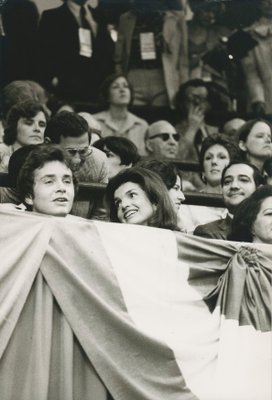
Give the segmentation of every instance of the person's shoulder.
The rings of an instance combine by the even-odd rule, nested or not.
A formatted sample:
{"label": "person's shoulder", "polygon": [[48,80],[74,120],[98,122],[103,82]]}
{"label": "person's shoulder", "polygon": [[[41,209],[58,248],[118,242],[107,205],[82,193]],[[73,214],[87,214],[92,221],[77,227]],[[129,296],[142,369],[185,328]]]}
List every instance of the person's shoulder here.
{"label": "person's shoulder", "polygon": [[53,9],[44,10],[41,15],[41,20],[45,20],[50,19],[61,16],[62,15],[68,11],[67,6],[64,4],[63,4],[58,7],[52,8]]}
{"label": "person's shoulder", "polygon": [[106,110],[93,114],[93,116],[96,120],[101,121],[105,121],[105,120],[109,113],[107,110]]}
{"label": "person's shoulder", "polygon": [[203,234],[208,235],[212,238],[215,232],[222,223],[222,219],[217,219],[219,220],[212,221],[208,223],[200,225],[198,225],[195,229],[193,234],[198,236],[202,236]]}
{"label": "person's shoulder", "polygon": [[104,152],[94,147],[92,147],[92,151],[91,156],[93,159],[94,160],[98,162],[105,162],[107,157],[106,156]]}
{"label": "person's shoulder", "polygon": [[131,112],[128,112],[128,115],[130,119],[136,123],[140,124],[146,127],[147,129],[148,125],[147,121],[142,118],[138,117],[138,116]]}
{"label": "person's shoulder", "polygon": [[4,143],[0,143],[0,154],[11,155],[12,151],[12,150],[11,146],[9,146]]}

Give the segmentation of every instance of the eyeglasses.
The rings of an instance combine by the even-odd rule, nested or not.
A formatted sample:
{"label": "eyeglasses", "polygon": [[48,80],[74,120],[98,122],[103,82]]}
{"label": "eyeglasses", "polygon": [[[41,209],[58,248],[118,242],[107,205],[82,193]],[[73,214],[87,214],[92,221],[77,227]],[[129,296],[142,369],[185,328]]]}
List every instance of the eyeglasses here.
{"label": "eyeglasses", "polygon": [[83,159],[92,154],[92,149],[89,145],[88,147],[82,148],[65,148],[65,150],[69,155],[71,157],[75,157],[77,153],[79,156],[79,157]]}
{"label": "eyeglasses", "polygon": [[158,137],[162,139],[165,142],[169,140],[171,136],[177,143],[179,140],[181,135],[178,133],[171,134],[167,133],[160,133],[158,134],[157,134],[151,137],[149,137],[149,139],[153,139]]}

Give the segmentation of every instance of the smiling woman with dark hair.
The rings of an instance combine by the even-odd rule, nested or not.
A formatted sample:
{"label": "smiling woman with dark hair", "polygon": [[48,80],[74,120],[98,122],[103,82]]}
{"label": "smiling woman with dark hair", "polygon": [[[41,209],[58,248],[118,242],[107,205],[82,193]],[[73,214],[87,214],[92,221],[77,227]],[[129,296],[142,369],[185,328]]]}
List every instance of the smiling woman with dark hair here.
{"label": "smiling woman with dark hair", "polygon": [[231,232],[229,236],[229,240],[250,242],[272,244],[272,186],[268,185],[260,187],[248,198],[243,201],[237,209],[234,215]]}
{"label": "smiling woman with dark hair", "polygon": [[106,193],[107,199],[110,209],[110,221],[117,222],[142,225],[174,230],[177,225],[177,219],[166,187],[159,176],[154,172],[141,167],[134,167],[121,172],[111,179],[107,187]]}

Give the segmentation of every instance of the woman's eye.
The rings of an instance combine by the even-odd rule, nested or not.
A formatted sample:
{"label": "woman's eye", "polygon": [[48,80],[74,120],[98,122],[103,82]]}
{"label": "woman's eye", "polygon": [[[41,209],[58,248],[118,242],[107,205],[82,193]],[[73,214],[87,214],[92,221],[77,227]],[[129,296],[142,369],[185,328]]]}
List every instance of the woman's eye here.
{"label": "woman's eye", "polygon": [[49,179],[44,181],[45,184],[49,184],[53,182],[53,180]]}
{"label": "woman's eye", "polygon": [[115,201],[114,199],[114,203],[117,209],[118,208],[119,208],[121,202],[120,199],[116,199]]}
{"label": "woman's eye", "polygon": [[39,125],[41,127],[46,127],[46,122],[40,122]]}

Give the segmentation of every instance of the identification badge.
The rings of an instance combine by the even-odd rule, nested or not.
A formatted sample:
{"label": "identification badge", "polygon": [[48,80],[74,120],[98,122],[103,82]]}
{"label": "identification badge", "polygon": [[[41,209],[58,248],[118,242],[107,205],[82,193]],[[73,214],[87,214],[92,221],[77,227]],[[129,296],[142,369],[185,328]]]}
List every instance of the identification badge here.
{"label": "identification badge", "polygon": [[156,54],[155,39],[154,34],[153,32],[149,32],[147,33],[140,33],[140,46],[141,56],[142,60],[155,60],[156,58]]}
{"label": "identification badge", "polygon": [[92,57],[92,48],[91,33],[89,29],[85,29],[80,27],[78,32],[79,34],[79,54],[82,56],[90,58]]}

